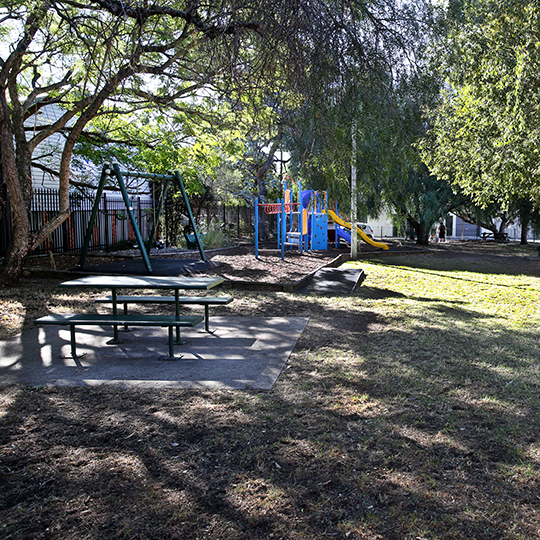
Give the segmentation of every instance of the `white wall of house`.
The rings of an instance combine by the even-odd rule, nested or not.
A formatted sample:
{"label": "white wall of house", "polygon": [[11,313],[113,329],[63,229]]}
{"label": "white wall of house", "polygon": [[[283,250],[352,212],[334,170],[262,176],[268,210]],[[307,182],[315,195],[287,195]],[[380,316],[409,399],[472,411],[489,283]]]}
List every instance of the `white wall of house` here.
{"label": "white wall of house", "polygon": [[[51,170],[58,170],[65,141],[65,137],[60,133],[55,133],[37,146],[34,152],[33,161],[38,161]],[[53,105],[47,105],[25,122],[26,128],[36,129],[42,126],[49,125],[60,119],[64,112],[60,107]],[[37,167],[32,167],[32,180],[34,188],[42,188],[56,191],[59,187],[58,177]],[[130,192],[142,200],[151,200],[149,183],[142,179],[125,179]],[[102,169],[101,165],[88,164],[87,175],[97,182],[101,174]],[[121,194],[115,190],[113,197],[121,199]],[[32,132],[27,132],[27,139],[32,136]]]}
{"label": "white wall of house", "polygon": [[368,216],[367,222],[371,227],[373,229],[375,238],[383,238],[392,237],[396,235],[396,229],[391,220],[391,216],[389,210],[385,209],[376,217]]}
{"label": "white wall of house", "polygon": [[[465,223],[458,217],[453,214],[449,214],[452,220],[452,229],[449,228],[449,235],[451,238],[464,240],[481,238],[482,233],[490,233],[491,231],[478,226]],[[521,225],[517,219],[515,222],[507,226],[505,230],[510,241],[521,241]],[[537,239],[531,230],[528,231],[528,240],[535,240]]]}
{"label": "white wall of house", "polygon": [[[54,170],[58,170],[62,150],[64,146],[64,138],[59,132],[49,137],[35,148],[33,157],[35,161],[39,161],[45,166]],[[26,128],[35,129],[41,126],[52,124],[62,116],[63,112],[59,107],[52,105],[47,105],[36,114],[27,119],[25,123]],[[58,189],[58,178],[38,168],[32,167],[32,178],[34,188]],[[33,136],[32,132],[27,132],[27,139]]]}

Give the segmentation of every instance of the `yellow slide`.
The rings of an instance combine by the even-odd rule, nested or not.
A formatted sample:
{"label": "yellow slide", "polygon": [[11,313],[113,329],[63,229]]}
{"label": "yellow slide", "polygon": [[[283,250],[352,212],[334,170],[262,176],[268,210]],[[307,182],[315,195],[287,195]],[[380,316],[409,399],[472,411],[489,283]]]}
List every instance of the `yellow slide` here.
{"label": "yellow slide", "polygon": [[[387,244],[375,241],[367,236],[364,231],[357,227],[358,234],[359,234],[363,241],[373,246],[384,250],[388,250],[389,248]],[[341,226],[350,230],[351,228],[351,224],[341,219],[336,213],[331,210],[328,210],[328,214],[331,219],[336,223]]]}

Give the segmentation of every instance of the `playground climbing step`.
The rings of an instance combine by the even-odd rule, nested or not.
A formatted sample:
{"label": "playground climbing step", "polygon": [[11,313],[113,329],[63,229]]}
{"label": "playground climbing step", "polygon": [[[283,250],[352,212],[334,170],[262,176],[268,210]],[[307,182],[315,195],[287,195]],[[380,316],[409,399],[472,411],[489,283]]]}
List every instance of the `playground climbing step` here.
{"label": "playground climbing step", "polygon": [[318,270],[307,284],[300,288],[297,292],[304,293],[314,293],[336,295],[350,294],[365,278],[364,270],[339,267],[337,268],[326,268]]}

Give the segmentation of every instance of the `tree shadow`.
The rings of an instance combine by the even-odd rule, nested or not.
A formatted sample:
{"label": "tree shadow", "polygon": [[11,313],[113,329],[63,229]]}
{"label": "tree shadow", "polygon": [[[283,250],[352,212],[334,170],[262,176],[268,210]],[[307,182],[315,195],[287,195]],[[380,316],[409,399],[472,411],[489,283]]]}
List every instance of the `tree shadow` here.
{"label": "tree shadow", "polygon": [[38,388],[9,387],[3,390],[5,410],[0,423],[3,483],[0,506],[6,533],[23,538],[43,534],[51,538],[90,534],[95,538],[127,537],[138,538],[301,538],[404,538],[409,537],[511,538],[516,529],[531,539],[537,535],[539,502],[536,494],[540,478],[537,355],[532,332],[497,328],[497,334],[471,333],[471,319],[480,323],[491,318],[459,306],[435,304],[410,321],[405,313],[381,314],[345,298],[329,299],[277,294],[255,295],[264,310],[279,309],[281,313],[311,313],[311,320],[276,388],[271,392],[140,390],[116,388]]}

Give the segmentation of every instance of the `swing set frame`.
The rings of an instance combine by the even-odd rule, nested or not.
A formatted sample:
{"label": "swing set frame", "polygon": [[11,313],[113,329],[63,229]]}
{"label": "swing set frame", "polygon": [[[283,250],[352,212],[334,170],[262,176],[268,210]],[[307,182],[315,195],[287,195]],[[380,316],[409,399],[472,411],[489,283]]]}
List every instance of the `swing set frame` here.
{"label": "swing set frame", "polygon": [[[122,171],[117,163],[104,165],[96,192],[89,222],[86,231],[83,247],[77,268],[83,269],[92,238],[95,221],[99,210],[100,202],[108,177],[115,178],[127,209],[128,218],[132,226],[146,269],[150,273],[154,272],[148,255],[154,242],[158,224],[161,216],[168,189],[171,184],[178,187],[182,195],[188,215],[188,219],[192,229],[199,252],[203,261],[207,260],[193,215],[190,203],[179,171],[170,172],[164,174],[145,173]],[[135,217],[124,178],[139,178],[157,182],[163,182],[162,190],[154,218],[152,229],[148,242],[145,244]]]}

